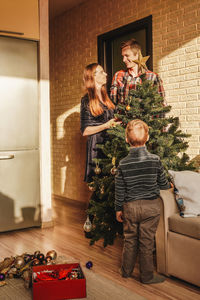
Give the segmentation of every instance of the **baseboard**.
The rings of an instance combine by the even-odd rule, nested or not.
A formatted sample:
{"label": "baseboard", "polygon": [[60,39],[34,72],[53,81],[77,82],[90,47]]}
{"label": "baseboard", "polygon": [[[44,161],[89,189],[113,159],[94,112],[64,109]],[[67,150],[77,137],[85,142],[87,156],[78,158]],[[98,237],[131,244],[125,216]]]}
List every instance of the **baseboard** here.
{"label": "baseboard", "polygon": [[53,221],[43,222],[41,224],[41,228],[47,228],[54,227],[54,221],[52,220]]}

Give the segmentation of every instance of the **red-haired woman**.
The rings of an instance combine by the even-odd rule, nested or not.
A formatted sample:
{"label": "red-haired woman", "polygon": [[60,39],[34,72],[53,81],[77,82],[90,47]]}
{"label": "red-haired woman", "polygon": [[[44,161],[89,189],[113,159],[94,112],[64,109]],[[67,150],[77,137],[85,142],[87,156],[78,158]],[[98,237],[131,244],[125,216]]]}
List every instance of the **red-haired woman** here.
{"label": "red-haired woman", "polygon": [[96,147],[96,144],[100,144],[104,143],[106,135],[106,130],[115,124],[119,124],[119,122],[115,122],[114,115],[114,110],[115,106],[111,101],[108,96],[105,88],[106,80],[107,75],[99,64],[95,63],[89,65],[85,68],[83,77],[86,93],[81,100],[81,131],[83,136],[87,136],[87,141],[86,164],[84,181],[91,182],[92,178],[95,174],[94,170],[96,165],[93,159],[102,157],[101,150]]}

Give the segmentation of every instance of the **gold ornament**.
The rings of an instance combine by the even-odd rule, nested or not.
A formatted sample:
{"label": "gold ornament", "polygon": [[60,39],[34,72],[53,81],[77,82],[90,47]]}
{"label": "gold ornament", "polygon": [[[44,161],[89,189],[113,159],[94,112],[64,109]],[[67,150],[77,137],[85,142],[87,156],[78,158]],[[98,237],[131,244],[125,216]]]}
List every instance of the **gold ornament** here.
{"label": "gold ornament", "polygon": [[22,277],[24,280],[24,285],[26,289],[27,287],[27,289],[31,287],[31,282],[32,278],[31,275],[32,273],[30,269],[26,270],[25,270],[22,275]]}
{"label": "gold ornament", "polygon": [[128,111],[131,109],[130,105],[127,105],[126,108],[127,112]]}
{"label": "gold ornament", "polygon": [[116,157],[113,157],[112,160],[112,165],[115,166],[116,162]]}
{"label": "gold ornament", "polygon": [[46,264],[49,265],[50,265],[52,261],[52,257],[50,256],[46,256]]}
{"label": "gold ornament", "polygon": [[1,281],[0,283],[0,287],[5,285],[8,284],[4,281]]}
{"label": "gold ornament", "polygon": [[138,69],[143,72],[146,70],[147,70],[146,62],[149,58],[151,56],[147,56],[143,57],[141,51],[139,51],[138,59],[133,61],[134,62],[137,64],[138,64]]}
{"label": "gold ornament", "polygon": [[100,189],[100,193],[103,194],[104,194],[104,187],[103,185]]}
{"label": "gold ornament", "polygon": [[12,265],[15,260],[15,258],[11,256],[10,258],[8,257],[7,257],[2,261],[0,263],[0,272],[3,268],[4,269]]}
{"label": "gold ornament", "polygon": [[22,256],[18,256],[15,258],[14,265],[17,269],[18,269],[22,268],[24,265],[24,258]]}
{"label": "gold ornament", "polygon": [[32,266],[36,266],[41,264],[40,263],[39,259],[35,258],[31,263]]}
{"label": "gold ornament", "polygon": [[117,170],[116,166],[113,166],[111,170],[111,174],[114,175],[116,174]]}
{"label": "gold ornament", "polygon": [[34,257],[37,258],[37,257],[40,253],[40,251],[38,250],[34,252]]}
{"label": "gold ornament", "polygon": [[95,191],[95,187],[93,186],[94,182],[90,182],[92,183],[88,184],[88,187],[91,192]]}
{"label": "gold ornament", "polygon": [[53,261],[54,260],[57,258],[57,252],[54,250],[50,250],[52,251],[48,251],[46,254],[46,256],[51,256]]}
{"label": "gold ornament", "polygon": [[83,226],[84,231],[87,232],[91,232],[92,228],[92,224],[89,218],[89,216],[87,216],[87,218]]}
{"label": "gold ornament", "polygon": [[98,165],[97,165],[94,171],[95,171],[95,174],[99,175],[101,172],[101,170]]}

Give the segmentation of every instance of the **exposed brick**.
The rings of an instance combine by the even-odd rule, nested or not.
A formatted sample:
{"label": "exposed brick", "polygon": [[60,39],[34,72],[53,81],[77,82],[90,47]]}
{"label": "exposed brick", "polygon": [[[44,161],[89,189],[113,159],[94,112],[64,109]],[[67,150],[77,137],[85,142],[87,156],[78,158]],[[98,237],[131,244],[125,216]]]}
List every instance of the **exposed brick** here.
{"label": "exposed brick", "polygon": [[198,109],[196,108],[187,108],[185,109],[181,109],[181,114],[185,115],[189,115],[196,114],[198,113]]}
{"label": "exposed brick", "polygon": [[186,106],[189,107],[200,107],[200,100],[196,100],[198,101],[188,101]]}
{"label": "exposed brick", "polygon": [[182,82],[179,84],[180,88],[194,87],[198,86],[198,81],[196,80],[192,80],[188,81],[184,80],[186,81]]}
{"label": "exposed brick", "polygon": [[199,128],[199,122],[197,121],[195,122],[194,120],[193,122],[191,121],[189,122],[182,122],[181,124],[181,128],[190,128],[188,127],[195,128]]}
{"label": "exposed brick", "polygon": [[187,116],[187,120],[190,121],[200,121],[200,115],[198,114],[194,115],[191,115]]}
{"label": "exposed brick", "polygon": [[[186,108],[186,103],[184,102],[171,102],[169,103],[174,109],[181,108]],[[173,99],[174,101],[174,98]]]}

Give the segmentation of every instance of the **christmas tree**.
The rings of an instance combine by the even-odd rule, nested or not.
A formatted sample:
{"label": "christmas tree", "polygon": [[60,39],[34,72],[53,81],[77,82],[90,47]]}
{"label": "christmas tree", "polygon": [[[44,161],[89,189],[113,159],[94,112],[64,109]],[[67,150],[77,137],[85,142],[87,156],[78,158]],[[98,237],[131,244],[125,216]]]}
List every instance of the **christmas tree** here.
{"label": "christmas tree", "polygon": [[145,79],[145,75],[141,75],[142,83],[137,85],[136,90],[131,90],[124,104],[117,105],[117,114],[114,116],[123,123],[108,130],[108,138],[104,145],[98,145],[104,154],[104,158],[94,160],[97,166],[95,170],[96,176],[93,177],[93,182],[89,184],[89,189],[93,191],[88,212],[92,221],[91,239],[90,244],[94,244],[98,240],[103,238],[105,247],[113,244],[116,236],[123,233],[122,223],[116,221],[114,206],[115,175],[119,161],[127,155],[129,151],[129,146],[125,141],[125,129],[128,122],[134,119],[140,119],[147,123],[149,127],[149,140],[146,145],[148,150],[152,153],[156,154],[160,157],[168,177],[167,170],[171,169],[176,170],[194,170],[194,166],[189,160],[189,156],[184,152],[188,147],[188,142],[184,140],[188,135],[182,132],[179,128],[179,117],[167,116],[172,107],[163,105],[163,99],[157,91],[157,87],[153,85],[151,81]]}

